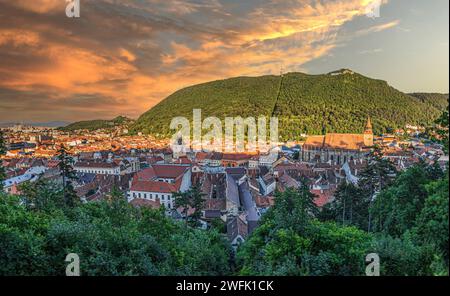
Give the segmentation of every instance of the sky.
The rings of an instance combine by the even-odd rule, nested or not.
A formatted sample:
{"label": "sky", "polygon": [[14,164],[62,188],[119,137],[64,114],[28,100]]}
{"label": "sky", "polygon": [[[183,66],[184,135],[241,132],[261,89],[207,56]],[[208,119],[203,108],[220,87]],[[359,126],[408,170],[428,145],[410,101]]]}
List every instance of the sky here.
{"label": "sky", "polygon": [[[72,121],[94,119],[110,119],[120,114],[135,118],[178,89],[198,83],[238,76],[255,76],[285,72],[326,73],[343,68],[348,68],[367,76],[388,81],[390,85],[404,92],[435,92],[448,93],[449,67],[449,0],[190,0],[80,0],[80,18],[67,18],[65,0],[0,0],[0,122],[20,122]],[[378,1],[382,5],[376,9]]]}

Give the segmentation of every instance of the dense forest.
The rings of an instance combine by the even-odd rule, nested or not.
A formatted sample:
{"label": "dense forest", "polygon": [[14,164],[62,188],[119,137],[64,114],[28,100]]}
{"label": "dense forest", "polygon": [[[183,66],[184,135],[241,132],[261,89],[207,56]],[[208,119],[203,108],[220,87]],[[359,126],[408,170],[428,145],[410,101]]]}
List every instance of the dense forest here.
{"label": "dense forest", "polygon": [[440,110],[444,110],[447,107],[448,103],[449,96],[448,94],[434,93],[411,93],[409,95],[417,98],[423,102],[431,105]]}
{"label": "dense forest", "polygon": [[123,116],[119,116],[111,120],[95,120],[83,121],[75,122],[63,127],[59,127],[58,130],[69,132],[79,130],[90,130],[90,131],[102,129],[111,129],[117,126],[127,126],[132,124],[133,120]]}
{"label": "dense forest", "polygon": [[280,121],[280,136],[282,140],[292,140],[301,138],[301,134],[321,134],[325,132],[361,133],[368,116],[372,117],[375,133],[377,134],[403,127],[407,124],[429,125],[438,117],[447,105],[448,95],[440,94],[405,94],[389,86],[387,82],[369,78],[349,70],[341,70],[329,74],[317,75],[309,75],[301,73],[290,73],[280,76],[240,77],[210,82],[181,89],[168,97],[142,115],[132,126],[132,131],[147,133],[166,138],[174,133],[169,128],[172,117],[183,116],[191,120],[193,109],[202,109],[202,117],[215,116],[221,119],[227,116],[255,117],[262,116],[277,116]]}

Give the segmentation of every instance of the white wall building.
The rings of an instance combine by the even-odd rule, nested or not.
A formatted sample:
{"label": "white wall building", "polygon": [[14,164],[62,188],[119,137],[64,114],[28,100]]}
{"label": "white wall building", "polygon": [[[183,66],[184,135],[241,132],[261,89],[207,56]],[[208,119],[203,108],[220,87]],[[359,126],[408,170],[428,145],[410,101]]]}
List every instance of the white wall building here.
{"label": "white wall building", "polygon": [[119,175],[121,174],[121,170],[120,165],[119,165],[115,163],[93,162],[79,162],[74,165],[74,169],[76,172],[83,173],[99,174],[106,175]]}

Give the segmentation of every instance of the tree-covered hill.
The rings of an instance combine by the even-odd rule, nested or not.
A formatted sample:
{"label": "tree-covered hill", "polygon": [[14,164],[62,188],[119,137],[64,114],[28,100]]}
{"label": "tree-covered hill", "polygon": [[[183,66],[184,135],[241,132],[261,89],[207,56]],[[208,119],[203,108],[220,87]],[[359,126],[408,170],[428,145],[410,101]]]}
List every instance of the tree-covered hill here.
{"label": "tree-covered hill", "polygon": [[134,132],[143,132],[165,137],[173,134],[169,127],[173,117],[182,116],[192,120],[192,110],[196,108],[202,109],[202,117],[215,116],[222,119],[226,116],[278,116],[280,123],[280,135],[283,140],[298,139],[302,133],[313,134],[320,134],[325,131],[361,133],[368,116],[372,117],[375,133],[380,133],[409,124],[429,124],[438,117],[447,101],[447,95],[434,96],[430,99],[406,94],[399,91],[390,86],[385,81],[372,79],[346,69],[320,75],[310,75],[302,73],[290,73],[279,76],[240,77],[210,82],[185,88],[174,93],[142,115],[131,127]]}
{"label": "tree-covered hill", "polygon": [[133,120],[123,116],[119,116],[111,120],[97,120],[81,121],[70,124],[64,127],[57,128],[59,130],[64,131],[87,130],[91,131],[101,129],[108,129],[113,128],[117,126],[126,126],[131,124],[134,122]]}
{"label": "tree-covered hill", "polygon": [[179,116],[183,116],[191,120],[193,115],[193,109],[201,109],[203,119],[209,116],[216,116],[222,119],[226,116],[240,116],[244,117],[260,115],[270,115],[273,109],[280,82],[280,77],[274,76],[263,76],[261,77],[240,77],[217,81],[210,82],[189,87],[180,90],[169,96],[140,117],[132,127],[133,131],[141,131],[145,133],[167,136],[171,135],[170,124],[172,118]]}
{"label": "tree-covered hill", "polygon": [[410,95],[415,97],[422,101],[435,107],[441,110],[444,110],[447,106],[448,104],[449,94],[435,93],[411,93]]}

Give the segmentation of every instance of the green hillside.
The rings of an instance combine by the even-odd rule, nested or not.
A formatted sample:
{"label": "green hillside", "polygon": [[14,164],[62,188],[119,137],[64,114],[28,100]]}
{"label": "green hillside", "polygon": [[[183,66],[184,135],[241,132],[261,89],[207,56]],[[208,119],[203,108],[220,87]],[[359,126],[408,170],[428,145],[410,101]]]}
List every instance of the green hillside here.
{"label": "green hillside", "polygon": [[132,124],[134,122],[133,120],[123,116],[119,116],[111,120],[99,120],[81,121],[70,124],[64,127],[57,128],[59,130],[64,131],[69,132],[67,131],[84,130],[90,130],[90,131],[102,129],[109,129],[113,128],[117,126],[123,126]]}
{"label": "green hillside", "polygon": [[410,95],[415,97],[422,101],[435,107],[441,110],[445,109],[447,107],[448,103],[449,96],[448,94],[434,93],[412,93],[408,95]]}
{"label": "green hillside", "polygon": [[171,119],[177,116],[184,116],[192,120],[192,109],[197,108],[202,109],[202,117],[215,116],[222,119],[226,116],[277,116],[280,121],[279,133],[283,140],[298,139],[302,133],[313,134],[320,134],[324,132],[361,132],[368,116],[373,119],[375,133],[381,133],[394,128],[402,127],[406,124],[429,124],[442,113],[440,106],[447,104],[446,96],[433,96],[433,99],[426,99],[403,93],[389,86],[387,82],[368,78],[348,70],[339,70],[328,74],[318,75],[309,75],[301,73],[289,73],[282,76],[240,77],[210,82],[181,89],[168,97],[141,116],[131,127],[134,132],[142,132],[164,137],[170,136],[174,132],[169,129]]}

